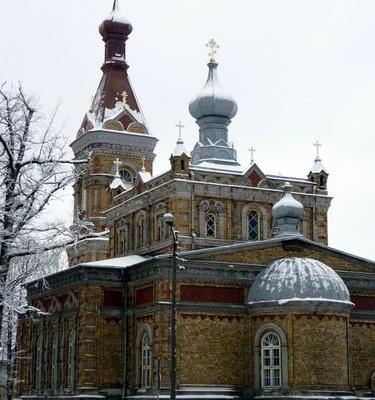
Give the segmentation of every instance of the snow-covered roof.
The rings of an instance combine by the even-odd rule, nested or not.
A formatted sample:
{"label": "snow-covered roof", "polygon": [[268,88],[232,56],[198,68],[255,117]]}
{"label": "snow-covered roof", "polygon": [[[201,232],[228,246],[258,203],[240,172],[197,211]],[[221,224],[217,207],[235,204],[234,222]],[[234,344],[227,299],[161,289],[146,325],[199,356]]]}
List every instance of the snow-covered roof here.
{"label": "snow-covered roof", "polygon": [[280,305],[293,301],[299,301],[312,302],[323,301],[345,303],[350,305],[350,294],[344,282],[335,271],[320,261],[308,258],[285,258],[274,261],[257,276],[250,289],[248,300],[248,304],[252,305],[260,303],[270,303],[276,302]]}
{"label": "snow-covered roof", "polygon": [[148,259],[149,258],[137,255],[130,255],[128,256],[121,257],[109,259],[99,261],[83,263],[84,264],[80,264],[84,266],[97,267],[109,267],[124,268],[132,266],[140,263]]}
{"label": "snow-covered roof", "polygon": [[[217,160],[218,162],[203,161],[196,165],[193,165],[189,168],[194,171],[220,172],[233,174],[237,174],[242,175],[246,169],[242,166],[241,165],[229,164],[224,163],[222,160]],[[221,163],[219,162],[222,161]]]}
{"label": "snow-covered roof", "polygon": [[321,159],[320,158],[316,158],[310,172],[312,173],[316,173],[325,172],[327,175],[328,173],[328,172],[325,168],[323,164]]}
{"label": "snow-covered roof", "polygon": [[138,174],[143,183],[147,183],[149,181],[153,179],[151,174],[149,173],[151,172],[143,171],[144,170],[140,171],[139,170]]}
{"label": "snow-covered roof", "polygon": [[174,150],[172,154],[174,156],[180,156],[183,154],[189,155],[184,145],[184,143],[182,139],[180,137],[177,142]]}
{"label": "snow-covered roof", "polygon": [[110,189],[112,190],[120,188],[123,188],[125,190],[127,188],[120,177],[116,176],[115,177],[109,186]]}

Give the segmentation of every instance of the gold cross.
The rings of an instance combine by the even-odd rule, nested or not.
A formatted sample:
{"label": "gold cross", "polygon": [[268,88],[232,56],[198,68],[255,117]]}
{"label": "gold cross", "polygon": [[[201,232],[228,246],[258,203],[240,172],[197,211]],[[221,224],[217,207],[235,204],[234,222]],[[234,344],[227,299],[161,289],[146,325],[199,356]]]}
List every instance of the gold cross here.
{"label": "gold cross", "polygon": [[178,129],[179,127],[179,140],[181,140],[182,136],[182,129],[185,128],[184,124],[183,126],[181,121],[180,120],[179,123],[175,125]]}
{"label": "gold cross", "polygon": [[316,154],[317,152],[316,158],[320,158],[319,155],[319,147],[322,147],[322,143],[321,145],[318,140],[314,143],[313,144],[316,148]]}
{"label": "gold cross", "polygon": [[254,152],[256,152],[256,150],[252,145],[251,148],[250,147],[249,151],[251,154],[251,165],[254,161]]}
{"label": "gold cross", "polygon": [[122,99],[122,104],[125,106],[127,103],[127,99],[129,95],[128,94],[126,91],[123,91],[121,95]]}
{"label": "gold cross", "polygon": [[216,63],[215,56],[217,53],[217,51],[220,47],[214,39],[211,39],[206,45],[210,50],[208,54],[210,58],[210,62],[214,63],[215,61]]}
{"label": "gold cross", "polygon": [[117,165],[116,166],[116,176],[119,176],[120,175],[119,170],[120,165],[122,165],[122,163],[119,159],[118,157],[114,162],[113,160],[113,164]]}

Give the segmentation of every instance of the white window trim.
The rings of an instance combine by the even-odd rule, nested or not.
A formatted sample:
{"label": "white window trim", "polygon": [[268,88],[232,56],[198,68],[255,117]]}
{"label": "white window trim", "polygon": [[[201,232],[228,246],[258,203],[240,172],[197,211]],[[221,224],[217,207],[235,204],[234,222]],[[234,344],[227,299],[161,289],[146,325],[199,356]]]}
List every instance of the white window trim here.
{"label": "white window trim", "polygon": [[[281,350],[281,340],[275,331],[271,331],[264,334],[261,339],[261,385],[263,389],[273,389],[282,387],[281,386],[282,357]],[[264,343],[267,337],[272,335],[277,339],[278,345],[265,345]],[[270,373],[269,380],[270,378],[270,384],[268,385],[265,384],[265,372],[267,369]],[[277,350],[279,361],[277,365],[274,364],[274,354]],[[265,365],[266,351],[268,351],[269,365]],[[279,382],[277,385],[275,382],[275,375],[278,375]],[[278,374],[275,374],[277,370]]]}
{"label": "white window trim", "polygon": [[262,383],[262,362],[261,341],[266,333],[272,332],[276,333],[279,338],[281,342],[281,355],[280,353],[281,361],[281,384],[280,388],[284,389],[288,389],[288,346],[287,339],[286,335],[282,329],[275,324],[269,323],[261,326],[258,330],[255,335],[254,342],[254,356],[255,378],[255,389],[270,390],[274,389],[270,387],[263,388]]}

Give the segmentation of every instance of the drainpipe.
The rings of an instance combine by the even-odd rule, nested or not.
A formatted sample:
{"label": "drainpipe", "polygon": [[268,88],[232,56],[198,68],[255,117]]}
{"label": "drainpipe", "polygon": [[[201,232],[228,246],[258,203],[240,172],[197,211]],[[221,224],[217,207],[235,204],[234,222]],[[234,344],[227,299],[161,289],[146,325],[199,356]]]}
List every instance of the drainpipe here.
{"label": "drainpipe", "polygon": [[125,399],[127,395],[128,386],[127,375],[128,370],[127,369],[128,353],[127,355],[128,343],[128,326],[127,315],[128,305],[127,301],[128,295],[128,285],[126,279],[126,271],[122,268],[121,274],[122,278],[123,290],[123,381],[122,394],[121,399]]}
{"label": "drainpipe", "polygon": [[317,214],[316,210],[317,206],[317,200],[316,193],[317,195],[316,185],[313,186],[313,187],[314,201],[313,211],[312,222],[312,240],[315,241],[316,241],[316,222]]}
{"label": "drainpipe", "polygon": [[192,182],[191,193],[191,228],[192,246],[192,250],[194,250],[196,246],[195,247],[196,239],[196,235],[194,231],[195,213],[194,200],[195,202],[195,194],[194,175],[195,177],[194,172],[191,171],[190,174]]}

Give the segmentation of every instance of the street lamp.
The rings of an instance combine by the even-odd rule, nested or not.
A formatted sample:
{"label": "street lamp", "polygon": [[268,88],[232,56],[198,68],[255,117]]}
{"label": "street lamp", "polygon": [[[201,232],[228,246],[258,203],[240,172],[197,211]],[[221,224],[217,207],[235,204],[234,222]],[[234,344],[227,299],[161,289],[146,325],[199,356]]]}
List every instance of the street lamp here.
{"label": "street lamp", "polygon": [[171,213],[166,213],[163,217],[164,223],[170,227],[172,235],[173,245],[172,260],[173,258],[172,271],[172,279],[171,302],[171,358],[170,381],[171,386],[170,395],[170,400],[176,400],[176,283],[177,261],[178,232],[174,228],[174,217]]}

